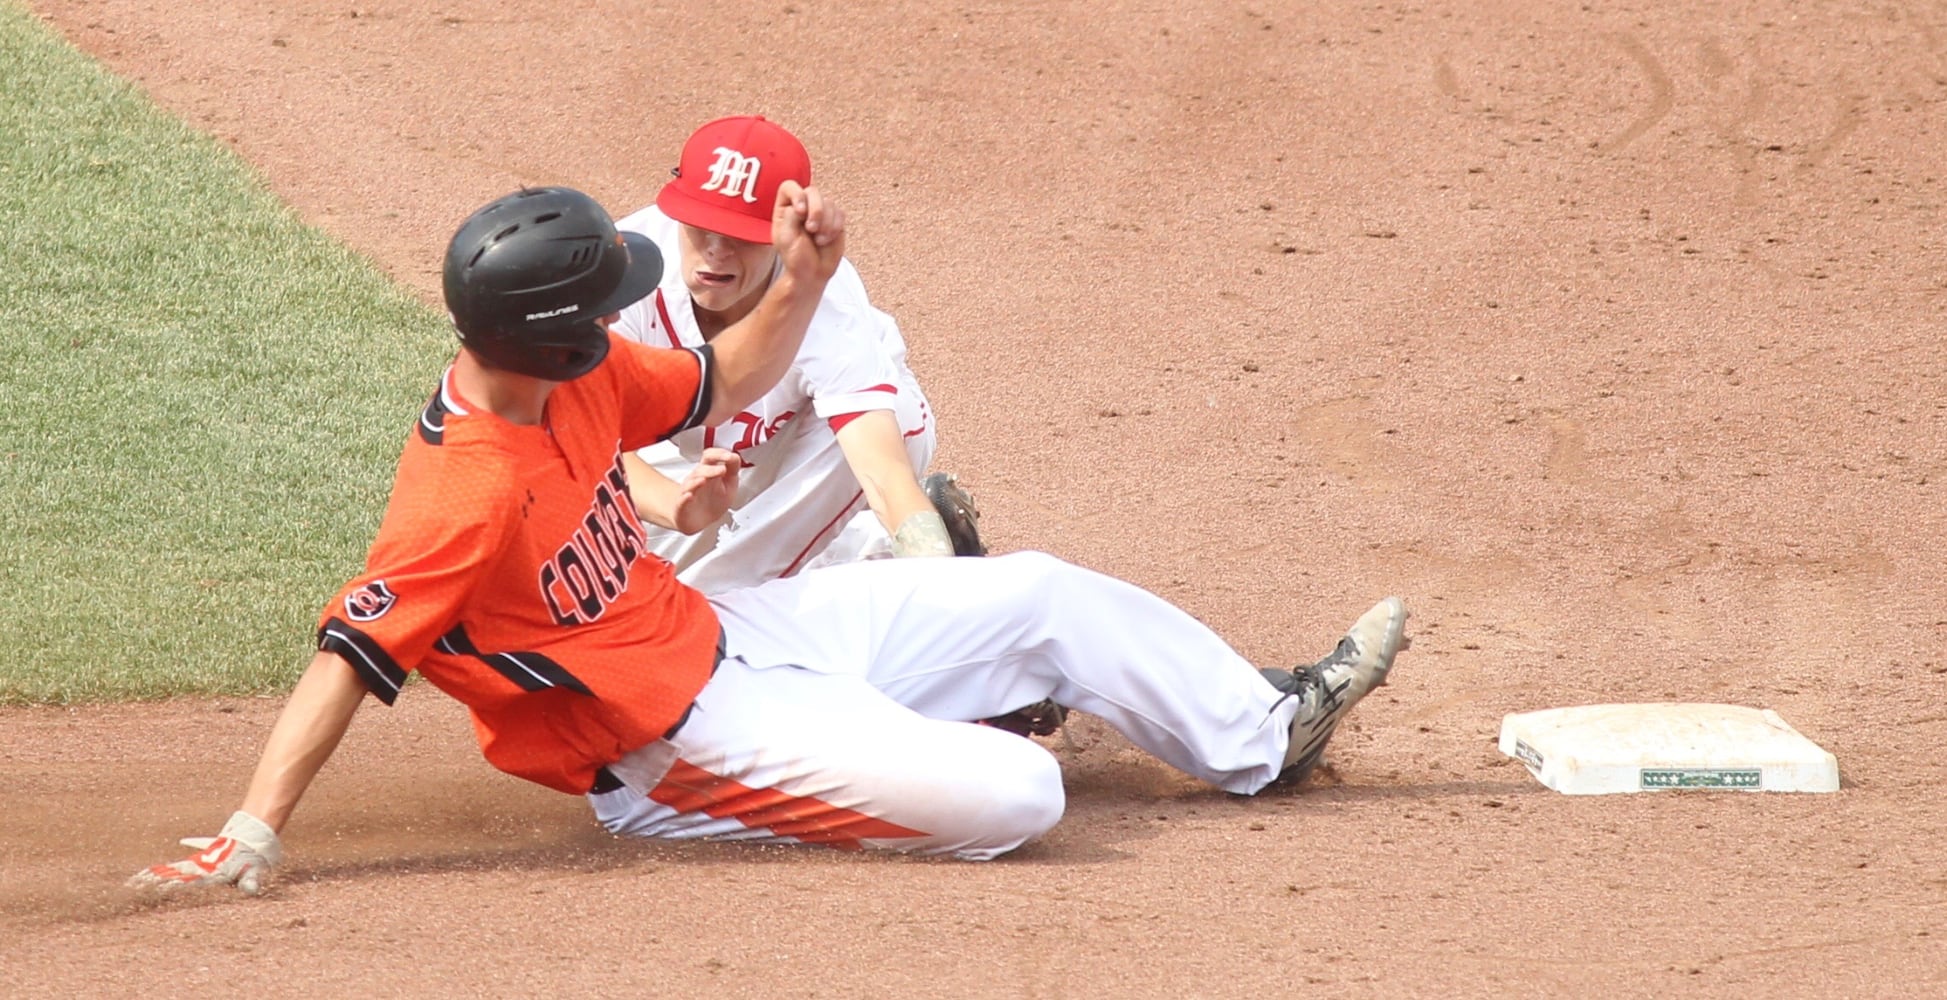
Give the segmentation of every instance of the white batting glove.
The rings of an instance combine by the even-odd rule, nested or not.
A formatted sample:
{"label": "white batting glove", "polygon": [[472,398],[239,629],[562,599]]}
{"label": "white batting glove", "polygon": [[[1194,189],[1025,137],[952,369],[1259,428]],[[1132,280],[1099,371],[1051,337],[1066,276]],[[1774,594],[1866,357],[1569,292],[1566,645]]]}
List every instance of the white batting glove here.
{"label": "white batting glove", "polygon": [[157,865],[139,872],[128,880],[129,887],[167,892],[193,887],[234,884],[244,893],[254,895],[260,892],[262,876],[282,860],[282,847],[276,832],[259,819],[241,810],[233,814],[216,838],[185,838],[179,842],[199,852],[181,861]]}

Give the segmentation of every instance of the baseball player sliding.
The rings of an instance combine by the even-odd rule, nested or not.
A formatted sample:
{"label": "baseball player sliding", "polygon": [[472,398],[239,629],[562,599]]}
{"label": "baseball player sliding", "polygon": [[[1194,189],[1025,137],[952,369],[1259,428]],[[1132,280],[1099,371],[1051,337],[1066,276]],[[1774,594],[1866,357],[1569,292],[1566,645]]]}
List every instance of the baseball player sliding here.
{"label": "baseball player sliding", "polygon": [[[807,566],[875,555],[954,555],[944,522],[917,481],[935,451],[935,422],[906,360],[906,345],[893,318],[872,305],[853,265],[842,260],[815,312],[798,353],[778,385],[720,425],[691,429],[624,458],[640,503],[648,503],[706,461],[740,478],[727,519],[691,534],[649,527],[649,548],[675,565],[679,579],[709,595],[794,574]],[[654,293],[623,311],[615,332],[655,347],[699,347],[754,310],[780,264],[770,231],[771,203],[784,180],[810,185],[811,165],[806,149],[792,133],[757,115],[709,121],[684,146],[675,177],[661,189],[654,204],[618,222],[619,229],[649,237],[672,267]],[[854,518],[867,505],[874,516]]]}
{"label": "baseball player sliding", "polygon": [[277,719],[237,812],[189,858],[140,871],[131,882],[152,889],[226,883],[254,893],[284,854],[278,833],[369,695],[391,704],[413,670],[469,707],[485,757],[501,770],[589,800],[598,820],[618,835],[762,840],[993,858],[1045,832],[1065,804],[1057,761],[1041,744],[967,722],[1047,697],[1100,717],[1157,758],[1224,789],[1247,794],[1308,772],[1346,712],[1386,678],[1405,639],[1406,608],[1388,597],[1358,619],[1326,658],[1295,670],[1255,669],[1205,625],[1142,588],[1033,552],[978,559],[890,559],[850,562],[707,597],[647,551],[640,515],[665,528],[728,507],[721,477],[694,476],[639,514],[623,471],[623,454],[693,427],[718,426],[768,391],[785,372],[844,253],[844,213],[816,189],[784,182],[775,196],[771,231],[781,267],[752,312],[702,347],[650,348],[610,334],[615,315],[656,288],[662,261],[651,241],[622,232],[588,196],[565,188],[524,189],[470,215],[448,244],[443,283],[461,347],[404,445],[392,497],[365,565],[322,610],[315,655]]}

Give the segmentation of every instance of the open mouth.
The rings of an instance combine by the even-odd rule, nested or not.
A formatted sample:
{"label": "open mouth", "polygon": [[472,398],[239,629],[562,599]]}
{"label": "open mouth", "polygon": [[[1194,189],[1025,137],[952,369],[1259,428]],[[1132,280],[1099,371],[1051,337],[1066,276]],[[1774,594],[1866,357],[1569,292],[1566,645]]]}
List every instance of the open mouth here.
{"label": "open mouth", "polygon": [[699,270],[694,273],[698,284],[713,287],[728,287],[735,283],[736,275],[704,270]]}

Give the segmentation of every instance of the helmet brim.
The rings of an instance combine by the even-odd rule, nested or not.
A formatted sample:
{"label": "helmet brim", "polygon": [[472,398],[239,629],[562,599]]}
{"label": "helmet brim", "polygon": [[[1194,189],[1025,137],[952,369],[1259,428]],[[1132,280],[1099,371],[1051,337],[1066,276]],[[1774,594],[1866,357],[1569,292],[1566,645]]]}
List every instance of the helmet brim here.
{"label": "helmet brim", "polygon": [[619,231],[622,242],[628,253],[628,266],[616,288],[600,302],[590,308],[587,315],[592,319],[616,313],[650,294],[661,282],[664,271],[664,259],[655,243],[647,237],[633,232]]}

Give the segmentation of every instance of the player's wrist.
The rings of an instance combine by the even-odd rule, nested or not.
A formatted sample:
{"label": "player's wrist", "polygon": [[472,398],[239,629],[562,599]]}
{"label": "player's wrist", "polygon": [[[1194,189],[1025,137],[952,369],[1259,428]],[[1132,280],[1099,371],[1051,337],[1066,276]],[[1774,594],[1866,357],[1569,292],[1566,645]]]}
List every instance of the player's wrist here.
{"label": "player's wrist", "polygon": [[936,556],[950,557],[954,555],[953,545],[942,516],[936,511],[921,511],[908,516],[893,534],[892,550],[896,557]]}
{"label": "player's wrist", "polygon": [[264,821],[245,811],[238,809],[220,831],[219,836],[229,838],[249,849],[260,857],[265,867],[274,867],[282,862],[282,847],[277,832]]}
{"label": "player's wrist", "polygon": [[783,268],[773,279],[766,295],[783,305],[792,306],[816,303],[822,296],[824,282],[818,280],[814,277],[800,274],[790,268]]}

